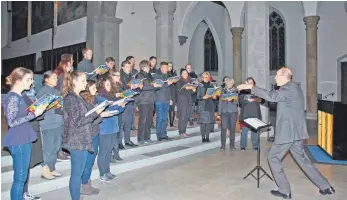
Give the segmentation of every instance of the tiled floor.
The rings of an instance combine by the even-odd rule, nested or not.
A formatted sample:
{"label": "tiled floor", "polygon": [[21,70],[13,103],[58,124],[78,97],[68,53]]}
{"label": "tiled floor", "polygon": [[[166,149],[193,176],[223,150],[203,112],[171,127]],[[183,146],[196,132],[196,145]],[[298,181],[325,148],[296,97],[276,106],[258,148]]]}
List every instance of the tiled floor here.
{"label": "tiled floor", "polygon": [[[214,149],[208,151],[150,167],[143,168],[138,170],[120,175],[114,182],[107,184],[96,180],[92,183],[101,189],[100,195],[85,197],[85,200],[129,199],[148,200],[211,200],[209,199],[227,200],[242,199],[246,200],[277,199],[269,194],[269,190],[276,189],[276,184],[265,177],[261,179],[260,188],[256,188],[256,182],[251,176],[243,181],[243,177],[256,165],[256,152],[250,151],[235,151]],[[336,190],[336,194],[326,197],[319,195],[318,190],[306,177],[298,167],[289,154],[284,161],[285,171],[291,184],[293,199],[301,200],[312,199],[318,200],[322,199],[333,199],[340,200],[344,199],[347,194],[347,166],[316,165],[321,172],[332,184]],[[45,199],[56,200],[69,199],[69,192],[67,187],[62,189],[40,195]],[[262,147],[261,162],[266,171],[270,172],[267,164],[266,157],[271,144],[262,139],[261,144]],[[314,143],[314,138],[308,143]]]}

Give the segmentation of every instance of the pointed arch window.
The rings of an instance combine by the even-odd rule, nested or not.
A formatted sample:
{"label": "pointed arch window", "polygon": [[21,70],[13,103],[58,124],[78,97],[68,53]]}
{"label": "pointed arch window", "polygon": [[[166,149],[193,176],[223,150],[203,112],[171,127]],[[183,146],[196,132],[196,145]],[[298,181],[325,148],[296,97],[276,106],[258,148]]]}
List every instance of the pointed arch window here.
{"label": "pointed arch window", "polygon": [[269,65],[270,63],[270,71],[274,71],[285,65],[285,25],[284,21],[280,15],[276,12],[274,11],[270,14],[269,19],[269,41],[270,57],[269,55],[270,60]]}
{"label": "pointed arch window", "polygon": [[211,30],[208,28],[205,34],[204,39],[204,71],[218,71],[218,56],[215,41],[212,34]]}

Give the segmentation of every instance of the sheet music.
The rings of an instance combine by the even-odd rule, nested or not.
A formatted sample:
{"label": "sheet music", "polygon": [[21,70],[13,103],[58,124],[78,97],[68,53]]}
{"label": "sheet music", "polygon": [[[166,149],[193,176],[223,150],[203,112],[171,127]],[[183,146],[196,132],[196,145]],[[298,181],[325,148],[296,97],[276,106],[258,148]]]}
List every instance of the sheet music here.
{"label": "sheet music", "polygon": [[267,124],[264,122],[256,118],[247,118],[249,119],[245,119],[244,122],[245,122],[256,129],[257,129],[262,126],[266,126]]}
{"label": "sheet music", "polygon": [[89,116],[91,114],[97,110],[108,105],[109,103],[106,99],[105,101],[99,104],[85,114],[85,117]]}

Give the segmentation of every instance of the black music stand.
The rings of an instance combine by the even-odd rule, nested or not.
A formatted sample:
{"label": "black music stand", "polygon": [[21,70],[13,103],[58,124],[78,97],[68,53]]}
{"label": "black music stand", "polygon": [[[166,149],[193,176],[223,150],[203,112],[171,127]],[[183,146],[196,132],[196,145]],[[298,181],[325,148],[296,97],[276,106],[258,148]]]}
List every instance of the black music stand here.
{"label": "black music stand", "polygon": [[[273,180],[267,172],[261,167],[260,162],[260,145],[259,146],[258,144],[257,155],[257,164],[254,168],[254,169],[249,172],[243,179],[245,179],[250,175],[252,175],[257,181],[257,188],[259,188],[259,182],[262,177],[266,175],[269,179],[273,181]],[[255,131],[258,137],[259,144],[260,144],[260,129],[261,130],[265,128],[267,128],[271,126],[271,123],[268,124],[256,118],[248,118],[243,121],[249,128]],[[255,171],[257,171],[257,177],[253,175],[254,170]],[[260,171],[264,172],[262,173],[264,174],[260,176]]]}

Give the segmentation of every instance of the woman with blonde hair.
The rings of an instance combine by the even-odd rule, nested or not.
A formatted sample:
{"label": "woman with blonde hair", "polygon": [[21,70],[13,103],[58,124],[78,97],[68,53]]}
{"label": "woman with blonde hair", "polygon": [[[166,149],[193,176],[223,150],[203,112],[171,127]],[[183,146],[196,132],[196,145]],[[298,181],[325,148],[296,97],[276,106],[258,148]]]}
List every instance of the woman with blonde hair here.
{"label": "woman with blonde hair", "polygon": [[211,77],[209,72],[204,72],[201,77],[202,79],[201,86],[198,86],[197,90],[198,112],[199,117],[198,118],[198,123],[200,123],[200,129],[202,138],[202,142],[210,142],[209,137],[210,132],[214,129],[213,128],[215,121],[214,113],[215,107],[215,103],[212,97],[207,95],[206,94],[206,93],[209,88],[213,88],[213,86],[211,83]]}

